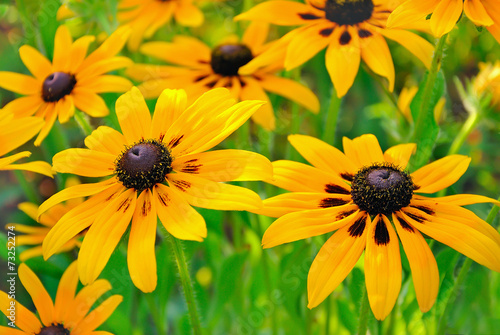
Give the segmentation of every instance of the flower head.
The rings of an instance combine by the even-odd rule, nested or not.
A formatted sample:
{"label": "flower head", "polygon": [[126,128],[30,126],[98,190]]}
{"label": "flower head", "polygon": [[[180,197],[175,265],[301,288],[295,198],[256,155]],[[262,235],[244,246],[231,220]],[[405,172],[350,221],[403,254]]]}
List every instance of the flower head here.
{"label": "flower head", "polygon": [[[10,327],[0,326],[0,333],[5,334],[50,335],[103,334],[99,331],[95,331],[113,312],[123,299],[121,295],[112,295],[90,311],[95,302],[105,293],[111,289],[111,285],[107,280],[101,279],[86,287],[76,294],[78,279],[76,260],[65,271],[59,283],[56,298],[54,302],[38,277],[26,264],[22,263],[18,268],[19,279],[31,297],[38,313],[39,318],[7,293],[0,291],[0,301],[1,311],[21,330],[15,330]],[[10,314],[14,308],[14,315]]]}
{"label": "flower head", "polygon": [[432,13],[430,20],[430,26],[433,33],[436,37],[440,37],[451,31],[464,12],[470,20],[479,26],[486,26],[496,40],[500,42],[500,12],[498,12],[498,2],[490,0],[428,0],[424,1],[416,0],[407,0],[394,10],[388,18],[387,25],[390,28],[399,27],[425,18]]}
{"label": "flower head", "polygon": [[199,26],[203,23],[204,19],[203,13],[193,4],[193,0],[178,0],[174,1],[166,0],[146,0],[142,1],[130,0],[121,0],[118,5],[118,17],[119,21],[131,27],[132,31],[128,41],[128,48],[133,51],[137,50],[141,42],[144,37],[149,38],[161,27],[170,22],[173,16],[179,25],[193,27]]}
{"label": "flower head", "polygon": [[52,169],[49,163],[41,161],[19,164],[11,164],[24,157],[28,157],[32,154],[28,151],[20,152],[7,157],[2,157],[6,154],[22,145],[32,138],[43,127],[43,119],[38,117],[26,117],[14,118],[14,114],[4,110],[0,110],[0,170],[22,170],[31,171],[43,174],[52,178]]}
{"label": "flower head", "polygon": [[426,313],[436,301],[439,285],[439,274],[436,262],[422,233],[451,247],[490,269],[500,272],[500,234],[493,228],[470,211],[460,206],[476,203],[489,202],[500,203],[487,197],[468,194],[431,198],[420,195],[436,192],[454,184],[467,169],[470,159],[460,155],[453,155],[438,160],[410,173],[406,169],[410,156],[417,147],[412,143],[394,146],[383,153],[374,135],[364,135],[353,140],[343,138],[344,153],[325,143],[309,136],[291,135],[288,140],[314,167],[305,164],[289,161],[273,161],[274,179],[272,183],[291,192],[264,200],[264,208],[256,212],[279,218],[266,230],[262,241],[264,248],[336,231],[322,247],[311,266],[308,277],[308,296],[310,308],[317,306],[339,285],[353,268],[364,251],[364,265],[367,291],[370,304],[376,318],[382,320],[390,313],[399,294],[402,276],[399,240],[409,261],[418,302],[421,310]]}
{"label": "flower head", "polygon": [[128,32],[128,28],[119,29],[108,38],[103,44],[86,57],[87,50],[90,44],[94,40],[94,36],[84,36],[73,42],[67,27],[63,25],[57,29],[54,45],[54,55],[52,63],[36,49],[27,45],[22,46],[19,51],[22,60],[33,76],[4,71],[0,71],[0,87],[20,94],[25,95],[7,104],[4,108],[19,117],[33,115],[43,118],[44,123],[34,145],[39,145],[49,132],[58,117],[60,123],[66,122],[74,115],[75,107],[93,117],[101,117],[110,113],[104,101],[98,94],[105,92],[123,92],[129,89],[132,85],[129,80],[118,76],[108,75],[105,73],[130,65],[131,61],[127,58],[116,56],[125,43]]}
{"label": "flower head", "polygon": [[254,121],[269,130],[275,128],[275,118],[272,106],[267,95],[266,91],[278,94],[298,103],[316,113],[319,109],[319,102],[315,95],[309,89],[293,80],[279,77],[275,74],[281,67],[281,61],[271,63],[260,69],[241,75],[240,68],[269,48],[270,43],[264,43],[268,34],[268,24],[254,23],[247,28],[241,40],[234,39],[223,42],[212,48],[195,38],[184,36],[177,36],[172,43],[162,42],[150,42],[142,45],[140,51],[145,54],[171,63],[178,66],[167,66],[140,64],[134,65],[128,69],[127,74],[136,80],[144,82],[138,87],[146,97],[157,97],[164,88],[181,88],[186,90],[188,94],[193,100],[212,88],[217,87],[227,87],[234,97],[240,100],[255,99],[267,101],[252,117]]}
{"label": "flower head", "polygon": [[479,95],[489,93],[492,95],[492,104],[499,106],[500,100],[500,61],[496,61],[495,63],[480,63],[479,66],[480,70],[478,74],[473,81],[473,86],[476,94]]}
{"label": "flower head", "polygon": [[122,133],[102,125],[84,140],[88,149],[69,149],[56,154],[53,159],[53,170],[89,177],[110,177],[106,180],[93,184],[84,184],[67,188],[51,197],[39,207],[39,215],[60,202],[72,198],[86,196],[91,197],[64,215],[49,233],[43,243],[43,252],[45,259],[49,257],[78,233],[89,227],[79,253],[79,273],[83,283],[92,283],[98,276],[132,220],[128,248],[128,267],[134,284],[146,293],[155,290],[157,280],[154,248],[158,218],[169,233],[179,239],[202,241],[207,232],[204,218],[190,206],[224,210],[246,210],[259,208],[262,204],[259,196],[248,189],[219,182],[238,180],[259,180],[269,178],[272,172],[271,163],[264,157],[254,153],[240,150],[224,150],[206,151],[220,143],[250,117],[264,102],[256,101],[246,101],[236,104],[225,88],[210,90],[188,107],[185,91],[165,90],[159,98],[152,118],[141,93],[135,87],[117,100],[116,110]]}
{"label": "flower head", "polygon": [[393,90],[395,76],[392,58],[385,38],[394,40],[409,50],[427,66],[429,66],[433,50],[432,45],[424,39],[409,31],[402,29],[393,29],[389,30],[385,28],[387,18],[394,8],[394,2],[387,0],[310,0],[305,4],[291,1],[273,0],[259,4],[234,19],[241,20],[263,21],[281,25],[302,25],[287,34],[260,56],[256,58],[241,69],[243,73],[255,70],[271,60],[284,59],[284,66],[288,70],[301,65],[323,49],[327,47],[325,60],[327,69],[339,97],[344,96],[352,85],[357,74],[361,58],[373,72],[386,78],[389,83],[389,90]]}

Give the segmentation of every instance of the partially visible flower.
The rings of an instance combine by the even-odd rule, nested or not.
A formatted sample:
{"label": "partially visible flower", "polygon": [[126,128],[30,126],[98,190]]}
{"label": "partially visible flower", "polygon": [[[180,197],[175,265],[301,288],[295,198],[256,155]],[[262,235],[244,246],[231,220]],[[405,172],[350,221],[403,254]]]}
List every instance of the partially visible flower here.
{"label": "partially visible flower", "polygon": [[[404,87],[401,91],[398,98],[397,105],[399,110],[404,116],[408,121],[409,123],[413,123],[413,119],[410,108],[410,104],[418,91],[418,86],[412,86],[410,87]],[[434,108],[434,116],[436,123],[439,123],[443,117],[444,108],[446,101],[446,97],[441,97],[438,102]]]}
{"label": "partially visible flower", "polygon": [[225,87],[229,89],[234,97],[240,100],[251,100],[255,99],[267,101],[251,118],[267,130],[275,129],[275,118],[272,106],[267,95],[266,91],[278,94],[298,103],[315,113],[319,111],[319,101],[312,91],[293,80],[279,77],[275,74],[281,67],[281,60],[244,75],[239,73],[239,69],[268,48],[271,43],[265,43],[268,33],[268,24],[253,23],[247,28],[241,40],[233,40],[221,43],[212,49],[197,39],[185,36],[175,36],[173,43],[161,42],[152,42],[144,44],[140,50],[144,54],[158,58],[178,66],[167,66],[140,64],[134,65],[127,70],[127,74],[134,79],[143,82],[139,88],[147,98],[156,97],[166,88],[178,88],[185,89],[188,95],[193,101],[203,93],[215,87]]}
{"label": "partially visible flower", "polygon": [[24,144],[40,131],[43,125],[43,119],[38,117],[28,117],[14,118],[13,113],[10,113],[5,110],[0,110],[0,170],[23,170],[36,172],[47,176],[52,177],[52,168],[49,163],[41,161],[19,164],[12,164],[20,159],[31,155],[30,151],[23,151],[7,157],[2,157],[6,154]]}
{"label": "partially visible flower", "polygon": [[26,264],[22,263],[18,268],[19,279],[31,297],[38,313],[38,317],[17,301],[10,295],[0,290],[0,309],[12,323],[13,327],[0,326],[0,333],[16,335],[50,335],[54,334],[61,335],[79,335],[86,334],[90,335],[111,334],[107,332],[94,330],[104,323],[122,301],[122,295],[113,295],[103,301],[97,307],[90,311],[95,302],[112,287],[107,280],[101,279],[82,289],[76,294],[78,282],[77,264],[75,260],[66,270],[60,280],[55,300],[54,302],[38,277]]}
{"label": "partially visible flower", "polygon": [[429,68],[434,48],[428,41],[407,29],[426,28],[424,21],[398,29],[385,29],[387,18],[399,1],[387,0],[308,0],[305,4],[293,1],[271,0],[259,4],[244,13],[237,16],[235,20],[247,20],[268,22],[286,26],[300,26],[284,36],[264,53],[250,62],[240,70],[242,74],[251,72],[273,60],[284,59],[285,70],[290,70],[306,62],[320,51],[326,48],[325,62],[332,81],[339,97],[344,96],[352,85],[357,74],[361,58],[374,73],[387,78],[389,90],[393,91],[395,76],[395,72],[391,54],[385,38],[394,40],[406,48]]}
{"label": "partially visible flower", "polygon": [[118,20],[123,24],[128,25],[133,29],[128,41],[128,48],[132,51],[137,50],[143,38],[150,38],[158,29],[171,21],[173,16],[177,23],[182,26],[194,27],[199,26],[203,23],[204,19],[203,13],[193,4],[193,0],[177,0],[173,1],[159,0],[144,0],[140,1],[134,0],[121,0],[118,5]]}
{"label": "partially visible flower", "polygon": [[479,66],[480,71],[473,81],[473,87],[477,95],[488,93],[492,95],[492,102],[495,106],[500,104],[500,61],[496,61],[494,64],[490,63],[480,63]]}
{"label": "partially visible flower", "polygon": [[155,290],[157,279],[155,245],[158,218],[169,233],[179,239],[202,241],[208,233],[204,219],[192,206],[221,210],[247,210],[262,207],[261,198],[251,190],[222,182],[238,180],[259,180],[271,178],[272,164],[264,157],[255,153],[241,150],[224,150],[206,151],[220,143],[246,121],[262,105],[262,101],[246,101],[235,104],[226,88],[214,89],[204,94],[187,108],[187,96],[183,90],[166,90],[160,95],[152,118],[144,99],[139,90],[134,87],[116,101],[116,113],[123,133],[102,125],[84,140],[88,149],[68,149],[53,156],[53,167],[55,171],[90,177],[109,177],[100,182],[69,187],[54,195],[39,207],[39,215],[58,203],[73,198],[91,196],[87,200],[66,213],[52,229],[43,242],[43,254],[46,260],[84,229],[89,228],[82,243],[79,254],[79,272],[82,283],[87,284],[93,282],[100,274],[123,235],[131,223],[128,245],[128,266],[132,282],[145,293]]}
{"label": "partially visible flower", "polygon": [[467,169],[471,158],[460,155],[453,155],[442,158],[411,173],[406,171],[407,164],[416,147],[413,143],[396,145],[383,152],[375,136],[369,134],[352,139],[343,138],[344,153],[337,149],[315,138],[302,135],[291,135],[288,140],[311,165],[290,161],[273,161],[274,173],[273,184],[291,192],[264,200],[264,207],[256,212],[278,218],[265,232],[262,242],[264,249],[318,235],[334,232],[318,253],[311,266],[308,276],[308,308],[316,307],[344,280],[364,252],[364,268],[369,302],[376,319],[383,320],[390,313],[400,292],[402,277],[400,250],[400,240],[409,262],[418,303],[422,313],[430,310],[436,299],[439,287],[439,273],[436,261],[422,233],[451,247],[492,270],[500,272],[500,233],[462,205],[490,202],[500,206],[498,201],[480,195],[462,194],[434,198],[421,195],[435,193],[455,183]]}
{"label": "partially visible flower", "polygon": [[88,46],[94,40],[94,36],[84,36],[73,42],[67,27],[63,25],[57,29],[54,45],[54,55],[52,63],[37,50],[26,44],[19,49],[21,59],[33,76],[26,75],[12,72],[0,71],[0,87],[26,96],[17,99],[7,104],[4,109],[14,113],[16,117],[34,115],[43,118],[45,122],[34,144],[39,145],[49,132],[57,117],[62,124],[66,122],[74,115],[75,107],[93,117],[101,117],[107,115],[109,111],[104,101],[98,94],[106,92],[123,92],[129,89],[132,85],[129,80],[119,76],[105,74],[111,71],[128,66],[132,63],[128,58],[115,56],[123,47],[128,35],[128,28],[117,29],[100,47],[86,57]]}
{"label": "partially visible flower", "polygon": [[479,26],[486,26],[496,40],[500,42],[500,12],[498,9],[499,4],[497,0],[407,0],[394,10],[389,17],[387,23],[387,28],[393,28],[402,26],[423,19],[430,15],[430,26],[433,33],[436,37],[440,37],[452,30],[464,11],[470,20]]}
{"label": "partially visible flower", "polygon": [[[25,202],[18,205],[18,208],[32,219],[40,224],[34,224],[28,225],[17,223],[8,223],[5,229],[13,229],[16,233],[16,246],[23,246],[27,245],[31,247],[19,253],[19,261],[23,262],[30,258],[42,255],[42,243],[50,230],[59,220],[63,215],[83,202],[83,198],[70,199],[65,203],[58,204],[48,210],[40,216],[37,221],[38,206],[33,203]],[[80,238],[84,235],[82,232],[71,239],[56,252],[59,253],[65,252],[81,246]],[[66,184],[66,187],[79,184],[74,178],[69,178]]]}

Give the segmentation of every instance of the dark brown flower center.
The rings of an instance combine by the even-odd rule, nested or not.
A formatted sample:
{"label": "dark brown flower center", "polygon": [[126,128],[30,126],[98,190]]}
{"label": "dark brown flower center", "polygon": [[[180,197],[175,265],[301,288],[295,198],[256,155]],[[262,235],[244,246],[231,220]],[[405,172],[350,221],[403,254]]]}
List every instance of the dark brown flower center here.
{"label": "dark brown flower center", "polygon": [[47,327],[43,327],[39,333],[35,335],[69,335],[70,333],[71,332],[67,329],[61,324],[51,324],[53,325]]}
{"label": "dark brown flower center", "polygon": [[233,76],[237,75],[240,67],[246,64],[252,60],[253,56],[251,51],[246,45],[242,44],[225,44],[217,46],[213,50],[211,56],[211,66],[214,72],[221,75],[226,76]]}
{"label": "dark brown flower center", "polygon": [[162,143],[156,140],[143,140],[131,146],[127,147],[117,159],[115,163],[115,172],[118,178],[125,187],[134,189],[138,192],[148,188],[152,188],[155,184],[164,182],[166,175],[172,171],[171,165],[173,160],[169,149]]}
{"label": "dark brown flower center", "polygon": [[409,205],[412,198],[415,187],[409,174],[395,166],[388,163],[382,164],[374,164],[368,167],[362,168],[354,177],[351,187],[351,195],[354,203],[361,209],[369,213],[370,215],[383,214],[387,215]]}
{"label": "dark brown flower center", "polygon": [[76,84],[76,80],[75,76],[67,73],[61,72],[55,72],[51,74],[44,80],[42,88],[42,97],[45,102],[55,102],[59,100],[65,96],[70,94]]}
{"label": "dark brown flower center", "polygon": [[327,19],[340,25],[354,25],[365,21],[371,18],[374,8],[373,0],[327,0],[325,7],[325,15]]}

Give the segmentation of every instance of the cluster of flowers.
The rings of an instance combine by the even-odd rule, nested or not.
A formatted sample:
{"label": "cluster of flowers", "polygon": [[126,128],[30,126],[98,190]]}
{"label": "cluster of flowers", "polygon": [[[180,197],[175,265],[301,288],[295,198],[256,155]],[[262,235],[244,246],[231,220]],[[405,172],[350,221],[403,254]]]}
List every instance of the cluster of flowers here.
{"label": "cluster of flowers", "polygon": [[[53,172],[105,179],[96,183],[69,185],[39,206],[25,202],[18,207],[45,227],[16,225],[17,230],[26,234],[23,244],[35,246],[23,253],[22,260],[43,254],[44,259],[79,246],[78,260],[69,267],[61,279],[55,304],[35,274],[24,263],[19,270],[20,278],[35,302],[41,321],[18,303],[19,326],[26,334],[89,333],[105,321],[122,299],[113,295],[87,315],[93,303],[111,287],[107,281],[98,278],[129,225],[128,266],[132,282],[143,292],[153,292],[157,284],[155,245],[158,218],[167,231],[177,239],[202,241],[207,233],[204,218],[191,206],[220,210],[243,210],[278,218],[265,232],[262,243],[265,248],[336,231],[320,250],[311,267],[308,278],[308,308],[316,307],[343,281],[365,251],[364,265],[369,303],[376,318],[382,321],[392,310],[401,288],[400,240],[410,264],[418,303],[424,313],[432,307],[438,294],[439,276],[436,261],[422,233],[451,247],[492,270],[500,271],[500,234],[493,228],[462,205],[498,201],[482,196],[468,194],[439,197],[425,197],[455,183],[466,172],[470,158],[452,154],[409,173],[406,167],[417,146],[411,143],[396,145],[383,152],[375,136],[368,134],[353,139],[343,138],[343,151],[307,135],[289,135],[289,142],[311,165],[283,160],[272,162],[257,153],[231,149],[210,151],[250,118],[268,131],[275,129],[275,116],[266,91],[285,97],[316,113],[320,106],[315,94],[303,85],[278,75],[280,70],[297,68],[326,47],[325,65],[338,96],[344,96],[353,84],[361,59],[376,74],[386,78],[391,92],[395,81],[394,67],[386,39],[395,40],[410,51],[429,68],[434,48],[427,40],[408,29],[432,32],[437,38],[452,30],[463,11],[477,25],[485,26],[500,42],[500,13],[494,0],[416,0],[398,1],[376,0],[308,0],[304,3],[281,0],[264,1],[234,19],[252,21],[240,40],[227,40],[212,48],[192,36],[176,36],[172,42],[157,41],[140,44],[173,18],[183,26],[201,26],[204,14],[190,1],[124,0],[119,3],[119,19],[124,23],[88,56],[87,52],[95,36],[84,36],[74,40],[64,23],[56,32],[52,62],[31,46],[22,46],[18,53],[32,75],[0,71],[0,87],[23,95],[4,106],[0,113],[0,170],[28,170],[52,176]],[[54,155],[52,166],[44,162],[12,163],[31,154],[27,151],[3,157],[35,136],[37,147],[46,138],[56,120],[65,124],[78,110],[96,118],[110,113],[99,93],[125,92],[116,102],[116,113],[121,131],[102,125],[85,138],[85,148],[68,149]],[[224,182],[262,180],[291,192],[262,200],[254,191]],[[137,64],[118,54],[127,43],[128,49],[166,61],[168,65]],[[266,43],[269,25],[299,26],[274,42]],[[499,78],[498,64],[485,67],[483,83]],[[123,76],[107,74],[124,68],[128,77],[141,83],[136,87]],[[0,307],[5,314],[10,297],[0,292]],[[152,117],[144,98],[158,98]],[[78,278],[86,287],[75,297]],[[60,7],[61,16],[73,15],[68,7]],[[80,314],[67,313],[77,305]],[[477,86],[478,93],[488,89]]]}

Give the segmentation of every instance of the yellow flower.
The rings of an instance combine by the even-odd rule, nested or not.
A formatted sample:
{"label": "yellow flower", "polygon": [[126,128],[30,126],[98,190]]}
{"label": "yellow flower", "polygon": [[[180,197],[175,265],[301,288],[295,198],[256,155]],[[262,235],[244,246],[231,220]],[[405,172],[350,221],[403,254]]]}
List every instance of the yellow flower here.
{"label": "yellow flower", "polygon": [[375,136],[369,134],[353,139],[343,138],[344,153],[337,149],[315,138],[302,135],[291,135],[288,140],[312,166],[291,161],[274,161],[274,184],[292,192],[264,200],[264,208],[256,212],[279,218],[265,231],[262,243],[265,248],[336,231],[322,247],[311,266],[308,277],[308,307],[313,308],[322,302],[344,279],[353,268],[364,251],[364,267],[368,297],[372,311],[378,320],[382,320],[391,312],[400,291],[402,276],[399,239],[409,261],[418,303],[423,312],[428,311],[436,301],[439,285],[439,274],[436,262],[430,249],[421,233],[449,246],[492,270],[500,271],[500,234],[492,227],[463,206],[476,203],[493,202],[498,205],[498,201],[482,196],[468,194],[431,198],[419,194],[435,193],[455,183],[466,170],[471,159],[465,156],[453,155],[440,159],[411,173],[405,171],[408,162],[416,147],[413,143],[393,146],[383,153]]}
{"label": "yellow flower", "polygon": [[97,307],[90,311],[95,302],[112,287],[107,280],[102,279],[82,289],[75,295],[78,283],[77,262],[75,261],[70,265],[61,278],[54,303],[38,277],[26,264],[22,263],[19,267],[19,279],[31,297],[38,313],[39,318],[33,313],[21,304],[10,294],[0,291],[0,304],[1,310],[9,319],[8,323],[17,326],[20,330],[10,327],[0,326],[0,333],[5,334],[27,335],[38,334],[69,334],[73,335],[86,334],[108,334],[110,333],[94,330],[106,321],[123,299],[121,295],[113,295],[101,302]]}
{"label": "yellow flower", "polygon": [[490,63],[480,63],[479,65],[480,71],[473,81],[473,86],[475,91],[479,95],[486,93],[492,94],[492,104],[497,105],[500,103],[500,61],[496,61],[494,64]]}
{"label": "yellow flower", "polygon": [[46,260],[69,240],[88,227],[79,254],[79,271],[82,284],[92,283],[98,276],[132,220],[128,248],[128,265],[133,283],[145,293],[155,290],[157,280],[155,255],[154,250],[158,217],[169,233],[179,239],[202,241],[207,233],[204,219],[192,206],[222,210],[246,210],[259,208],[262,204],[258,195],[248,189],[219,182],[238,180],[259,180],[270,177],[272,173],[271,163],[264,156],[241,150],[227,150],[205,151],[217,145],[248,119],[263,102],[257,101],[246,101],[236,104],[226,89],[222,88],[212,90],[204,94],[190,106],[186,108],[186,93],[181,90],[165,90],[159,98],[152,118],[141,93],[135,87],[116,101],[116,112],[123,133],[102,125],[84,140],[88,149],[69,149],[56,154],[53,159],[53,167],[55,171],[90,177],[111,177],[107,180],[92,184],[84,184],[67,188],[51,197],[39,207],[39,215],[62,201],[77,197],[91,196],[88,200],[66,213],[48,234],[43,243],[43,254]]}
{"label": "yellow flower", "polygon": [[[418,86],[412,86],[410,87],[404,87],[401,91],[398,98],[397,104],[398,110],[402,113],[409,123],[413,123],[413,119],[410,108],[411,103],[418,91]],[[436,123],[440,123],[440,121],[443,117],[444,108],[446,101],[445,97],[441,97],[440,99],[434,108],[434,116]]]}
{"label": "yellow flower", "polygon": [[[19,254],[19,259],[23,262],[30,258],[42,255],[42,242],[50,230],[58,221],[66,213],[83,202],[83,198],[76,198],[68,201],[64,204],[58,204],[51,208],[41,215],[38,221],[42,226],[38,225],[28,225],[16,223],[8,223],[5,229],[13,229],[16,233],[24,233],[16,236],[16,246],[30,245],[30,248],[23,251]],[[26,202],[18,204],[18,208],[32,219],[37,221],[38,205],[31,203]],[[78,238],[82,236],[82,232],[66,243],[57,253],[65,252],[81,246],[81,242]],[[79,184],[75,178],[69,178],[66,184],[66,187]]]}
{"label": "yellow flower", "polygon": [[326,66],[339,97],[344,96],[352,85],[362,59],[374,73],[387,78],[390,91],[394,88],[395,73],[391,55],[385,38],[394,40],[409,50],[429,68],[433,51],[432,45],[420,36],[403,29],[385,29],[387,18],[398,1],[386,0],[309,0],[306,4],[290,1],[274,0],[262,3],[235,18],[237,20],[265,21],[280,25],[293,26],[302,25],[284,36],[268,50],[241,69],[243,74],[260,67],[271,60],[284,59],[284,66],[288,70],[301,65],[326,47]]}
{"label": "yellow flower", "polygon": [[164,88],[183,88],[193,100],[214,87],[225,87],[229,89],[234,97],[240,100],[251,100],[255,99],[267,101],[251,118],[266,129],[271,130],[275,128],[275,119],[273,108],[265,91],[276,93],[300,104],[313,112],[319,112],[319,101],[312,91],[306,87],[290,79],[278,77],[276,73],[280,68],[281,64],[268,64],[263,68],[244,75],[239,74],[239,69],[254,57],[256,57],[269,47],[269,43],[265,45],[268,33],[268,24],[251,24],[245,32],[241,41],[230,41],[221,43],[211,50],[207,45],[195,38],[184,36],[175,37],[173,43],[161,42],[152,42],[144,44],[139,51],[143,53],[179,66],[180,67],[142,64],[133,65],[126,73],[132,78],[144,82],[138,87],[147,98],[157,97]]}
{"label": "yellow flower", "polygon": [[204,20],[203,14],[197,7],[192,4],[194,0],[178,0],[174,1],[154,0],[121,0],[118,5],[118,20],[124,24],[128,25],[133,29],[128,41],[128,48],[132,51],[137,50],[143,38],[149,38],[161,27],[167,24],[174,17],[177,23],[183,26],[193,27],[200,26]]}
{"label": "yellow flower", "polygon": [[128,66],[132,62],[127,58],[114,56],[120,51],[124,44],[128,33],[126,28],[119,29],[113,34],[98,48],[86,57],[87,50],[90,44],[94,40],[94,36],[84,36],[73,42],[68,29],[64,25],[59,27],[56,33],[54,45],[54,55],[52,63],[37,50],[27,45],[22,46],[19,51],[21,59],[33,76],[26,75],[12,72],[0,71],[0,87],[26,96],[17,99],[7,104],[4,109],[14,113],[18,117],[33,115],[42,117],[45,121],[34,144],[39,145],[49,132],[57,117],[61,123],[65,123],[73,116],[75,107],[93,117],[101,117],[110,113],[104,101],[98,94],[105,92],[123,92],[129,89],[132,85],[129,80],[118,76],[106,75],[107,72]]}
{"label": "yellow flower", "polygon": [[389,28],[397,27],[411,23],[426,17],[431,13],[430,22],[430,26],[433,33],[436,37],[440,37],[452,30],[464,11],[468,18],[478,26],[486,26],[493,36],[500,42],[500,13],[498,9],[499,2],[496,0],[407,0],[393,11],[389,17],[387,24]]}
{"label": "yellow flower", "polygon": [[2,157],[6,154],[22,145],[32,138],[43,127],[43,119],[38,117],[23,117],[15,119],[13,114],[5,110],[0,110],[0,170],[23,170],[36,172],[47,176],[52,177],[52,169],[51,165],[45,162],[41,161],[19,164],[11,164],[20,159],[31,155],[30,151],[25,151],[14,154],[8,157]]}

